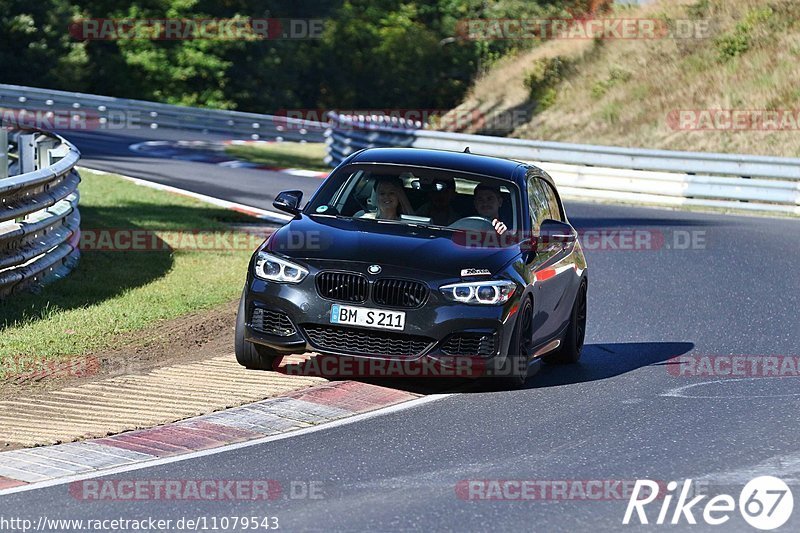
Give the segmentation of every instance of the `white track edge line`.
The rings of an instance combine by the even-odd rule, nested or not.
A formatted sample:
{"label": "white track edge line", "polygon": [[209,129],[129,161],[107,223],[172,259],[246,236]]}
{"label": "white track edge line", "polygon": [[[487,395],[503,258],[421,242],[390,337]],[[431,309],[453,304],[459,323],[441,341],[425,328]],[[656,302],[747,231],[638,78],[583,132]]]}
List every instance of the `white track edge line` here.
{"label": "white track edge line", "polygon": [[216,448],[192,452],[178,456],[157,458],[136,463],[103,470],[96,470],[89,472],[56,478],[51,480],[31,483],[6,489],[0,491],[0,496],[46,488],[78,481],[149,468],[217,454],[308,434],[365,420],[401,411],[450,397],[456,393],[446,393],[429,395],[342,419],[324,423],[310,427],[267,436],[243,442],[224,445]]}
{"label": "white track edge line", "polygon": [[111,175],[120,177],[137,185],[190,197],[203,202],[228,209],[238,210],[248,212],[253,216],[277,223],[283,224],[291,220],[291,216],[276,212],[225,200],[151,181],[114,172],[106,171],[79,166],[79,170],[87,170],[94,173],[102,175]]}

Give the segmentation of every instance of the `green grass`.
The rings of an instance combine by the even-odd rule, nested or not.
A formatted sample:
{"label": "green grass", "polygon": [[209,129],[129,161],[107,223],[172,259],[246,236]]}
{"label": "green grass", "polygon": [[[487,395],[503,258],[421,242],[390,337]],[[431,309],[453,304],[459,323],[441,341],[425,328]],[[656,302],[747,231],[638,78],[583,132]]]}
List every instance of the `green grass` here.
{"label": "green grass", "polygon": [[[113,346],[115,334],[140,330],[159,321],[210,308],[234,299],[240,294],[252,250],[245,247],[235,251],[212,251],[181,248],[158,251],[84,251],[76,269],[66,278],[46,286],[40,294],[18,293],[0,304],[0,377],[8,373],[20,359],[33,360],[81,355]],[[138,186],[112,175],[82,171],[80,208],[84,235],[101,228],[163,230],[164,241],[175,243],[170,236],[181,230],[223,231],[232,223],[250,223],[256,220],[231,211],[212,207],[194,200]]]}
{"label": "green grass", "polygon": [[331,171],[330,167],[323,162],[326,152],[325,143],[315,143],[277,142],[275,143],[264,143],[245,145],[231,145],[226,148],[226,153],[236,158],[260,164],[281,168],[295,168],[324,171]]}

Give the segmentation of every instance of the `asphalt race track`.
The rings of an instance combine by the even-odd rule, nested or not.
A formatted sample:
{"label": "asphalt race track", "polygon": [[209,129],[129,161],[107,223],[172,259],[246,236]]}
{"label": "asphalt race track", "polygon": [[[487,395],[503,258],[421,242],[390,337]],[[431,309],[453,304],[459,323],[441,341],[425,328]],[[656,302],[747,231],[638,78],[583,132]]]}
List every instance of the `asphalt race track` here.
{"label": "asphalt race track", "polygon": [[128,130],[111,130],[102,134],[78,132],[59,132],[75,144],[81,151],[81,165],[87,167],[136,177],[247,205],[271,209],[276,194],[282,190],[300,188],[309,195],[315,191],[321,181],[315,177],[299,181],[297,177],[276,172],[243,168],[232,168],[200,162],[146,156],[132,152],[128,147],[133,144],[154,140],[224,140],[224,137],[208,134],[167,130],[132,129]]}
{"label": "asphalt race track", "polygon": [[[621,525],[628,498],[615,497],[614,483],[647,478],[665,483],[689,479],[705,481],[711,493],[729,493],[737,500],[742,486],[757,475],[776,475],[791,485],[797,502],[800,497],[800,384],[798,377],[759,376],[681,375],[680,366],[667,360],[683,356],[799,356],[800,329],[800,221],[719,215],[567,202],[568,216],[583,235],[590,271],[588,342],[579,366],[542,368],[523,390],[510,392],[472,386],[424,405],[281,440],[110,476],[114,479],[276,479],[286,488],[295,482],[319,481],[323,498],[281,498],[271,502],[223,501],[86,501],[73,497],[65,484],[0,498],[0,512],[32,517],[91,518],[278,516],[282,530],[395,531],[406,530],[479,531],[488,530],[560,531],[639,529]],[[273,197],[281,188],[300,188],[310,194],[321,181],[262,171],[223,168],[203,163],[142,157],[128,152],[128,144],[175,134],[161,131],[128,136],[69,135],[84,154],[83,165],[123,173],[270,210]],[[613,489],[599,500],[575,494],[513,501],[480,499],[489,492],[463,490],[470,480],[537,480],[547,483],[600,481]],[[737,512],[724,526],[695,525],[692,530],[753,531]],[[649,243],[640,250],[621,245],[630,233]],[[781,530],[800,530],[798,510]],[[646,508],[651,522],[655,521],[662,500]],[[694,516],[702,524],[702,507]]]}

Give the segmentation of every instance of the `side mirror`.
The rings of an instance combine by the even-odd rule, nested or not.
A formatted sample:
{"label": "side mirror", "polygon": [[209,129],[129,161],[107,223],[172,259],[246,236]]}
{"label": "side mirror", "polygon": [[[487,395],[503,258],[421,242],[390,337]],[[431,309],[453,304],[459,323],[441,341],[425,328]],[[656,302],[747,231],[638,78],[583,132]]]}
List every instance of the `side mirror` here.
{"label": "side mirror", "polygon": [[541,223],[540,230],[540,234],[538,240],[539,247],[549,247],[552,245],[561,245],[561,247],[566,247],[574,243],[577,239],[577,233],[575,229],[567,223],[550,219],[546,219]]}
{"label": "side mirror", "polygon": [[300,210],[299,206],[304,192],[297,190],[290,190],[288,191],[283,191],[279,193],[273,203],[274,207],[280,210],[296,216],[299,214]]}

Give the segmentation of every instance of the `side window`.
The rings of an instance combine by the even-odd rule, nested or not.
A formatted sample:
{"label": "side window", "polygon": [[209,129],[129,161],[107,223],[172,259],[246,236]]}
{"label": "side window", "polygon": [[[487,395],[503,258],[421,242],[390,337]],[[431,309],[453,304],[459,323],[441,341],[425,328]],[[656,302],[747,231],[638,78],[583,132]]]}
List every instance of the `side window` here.
{"label": "side window", "polygon": [[541,180],[534,176],[528,177],[528,184],[527,188],[532,230],[534,233],[538,233],[541,222],[546,218],[550,218],[548,201],[544,191],[539,184]]}
{"label": "side window", "polygon": [[549,208],[549,214],[548,218],[559,221],[563,221],[563,218],[556,195],[552,187],[548,183],[541,179],[537,179],[547,200]]}

